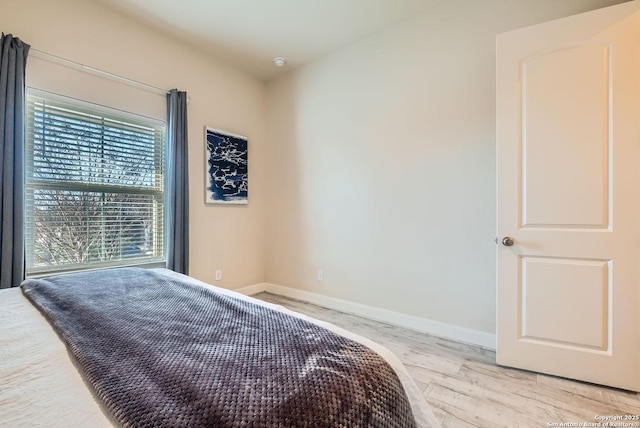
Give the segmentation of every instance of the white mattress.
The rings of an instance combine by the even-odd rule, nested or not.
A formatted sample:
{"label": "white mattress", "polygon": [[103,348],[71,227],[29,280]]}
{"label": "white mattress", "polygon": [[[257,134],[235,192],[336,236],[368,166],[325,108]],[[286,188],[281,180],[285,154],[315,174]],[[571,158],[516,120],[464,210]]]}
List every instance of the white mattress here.
{"label": "white mattress", "polygon": [[[0,291],[0,427],[110,427],[119,425],[102,406],[83,379],[62,342],[46,320],[23,295],[19,288]],[[310,321],[367,346],[379,353],[396,371],[406,390],[419,426],[424,427],[439,427],[438,423],[431,410],[399,359],[387,349],[367,339],[333,325],[289,310],[283,307],[258,300],[229,290],[223,289],[189,278],[193,282],[209,287],[214,287],[218,292],[262,305]],[[162,268],[158,272],[171,276],[185,277]]]}

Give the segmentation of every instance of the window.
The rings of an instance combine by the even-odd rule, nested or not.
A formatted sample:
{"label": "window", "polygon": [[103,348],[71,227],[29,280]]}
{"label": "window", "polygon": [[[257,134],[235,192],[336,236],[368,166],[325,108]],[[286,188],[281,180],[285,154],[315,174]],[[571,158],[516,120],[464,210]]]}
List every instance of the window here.
{"label": "window", "polygon": [[164,175],[165,149],[164,124],[158,121],[75,100],[29,90],[27,98],[26,142],[26,252],[27,274],[112,266],[160,263],[164,262]]}

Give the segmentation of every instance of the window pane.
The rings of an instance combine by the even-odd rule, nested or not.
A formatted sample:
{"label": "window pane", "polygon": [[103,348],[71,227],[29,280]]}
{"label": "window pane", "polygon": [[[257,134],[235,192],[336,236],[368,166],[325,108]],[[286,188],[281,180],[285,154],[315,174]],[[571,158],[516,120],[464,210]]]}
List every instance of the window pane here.
{"label": "window pane", "polygon": [[33,101],[33,112],[29,119],[33,125],[31,131],[33,150],[33,178],[42,180],[113,184],[113,185],[162,188],[162,151],[156,148],[158,136],[154,128],[147,126],[139,126],[79,112],[73,112],[44,101]]}
{"label": "window pane", "polygon": [[135,257],[157,257],[161,248],[155,228],[156,213],[162,207],[153,196],[132,194],[87,192],[35,189],[33,196],[34,205],[35,241],[33,267],[103,262]]}

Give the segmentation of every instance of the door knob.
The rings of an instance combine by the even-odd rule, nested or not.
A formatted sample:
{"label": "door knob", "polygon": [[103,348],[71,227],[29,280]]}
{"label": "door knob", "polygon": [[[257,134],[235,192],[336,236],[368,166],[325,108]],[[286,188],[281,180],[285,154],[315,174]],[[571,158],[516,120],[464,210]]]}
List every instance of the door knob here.
{"label": "door knob", "polygon": [[507,236],[502,239],[502,243],[503,245],[508,247],[513,245],[514,244],[514,240],[511,237]]}

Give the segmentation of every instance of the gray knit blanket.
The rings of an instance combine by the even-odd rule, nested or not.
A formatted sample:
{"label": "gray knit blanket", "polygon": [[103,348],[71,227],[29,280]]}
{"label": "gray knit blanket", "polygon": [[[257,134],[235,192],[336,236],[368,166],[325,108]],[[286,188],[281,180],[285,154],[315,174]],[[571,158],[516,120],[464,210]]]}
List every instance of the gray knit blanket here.
{"label": "gray knit blanket", "polygon": [[125,268],[63,275],[25,281],[22,285],[23,293],[46,317],[65,343],[97,395],[123,427],[416,427],[408,399],[395,372],[380,356],[365,346],[304,320],[249,302],[218,293],[215,289],[142,269]]}

